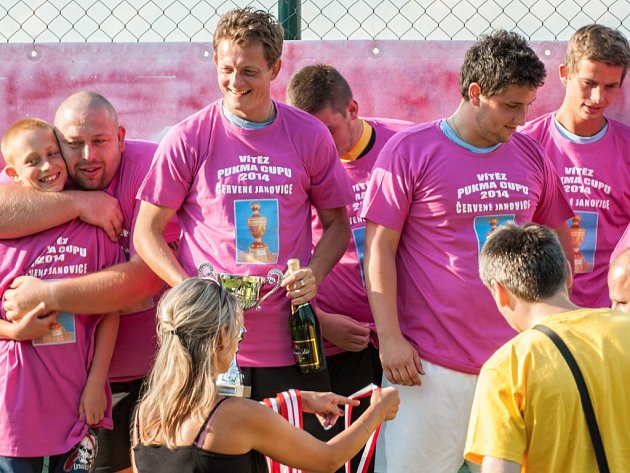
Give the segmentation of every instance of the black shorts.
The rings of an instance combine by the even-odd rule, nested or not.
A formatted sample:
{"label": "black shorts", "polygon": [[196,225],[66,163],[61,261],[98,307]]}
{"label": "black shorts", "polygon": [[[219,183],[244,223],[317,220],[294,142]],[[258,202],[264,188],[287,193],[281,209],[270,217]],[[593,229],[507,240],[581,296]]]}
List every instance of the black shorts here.
{"label": "black shorts", "polygon": [[[370,344],[366,349],[359,352],[345,352],[327,357],[327,363],[333,392],[346,396],[350,396],[371,383],[380,386],[383,372],[379,356],[378,350]],[[361,398],[360,405],[352,409],[352,423],[369,407],[369,398]],[[362,450],[352,459],[352,471],[358,471]],[[366,472],[370,473],[374,472],[374,458],[373,456]]]}
{"label": "black shorts", "polygon": [[133,425],[133,416],[140,394],[144,378],[124,383],[111,383],[112,395],[112,404],[113,430],[99,429],[98,436],[98,454],[96,460],[96,473],[113,473],[131,467],[130,451],[131,447],[131,433]]}
{"label": "black shorts", "polygon": [[[301,390],[327,392],[332,390],[328,371],[324,370],[318,373],[302,374],[296,366],[289,366],[285,367],[263,368],[240,368],[244,376],[244,384],[252,386],[252,399],[260,401],[266,398],[274,398],[279,393],[293,388]],[[328,431],[324,430],[315,416],[311,414],[303,414],[304,430],[325,442],[341,431],[343,425],[337,425]],[[339,420],[336,424],[342,424]]]}
{"label": "black shorts", "polygon": [[379,357],[378,350],[370,344],[366,349],[358,352],[345,352],[327,357],[327,365],[333,392],[346,396],[350,396],[371,383],[380,386],[383,372]]}

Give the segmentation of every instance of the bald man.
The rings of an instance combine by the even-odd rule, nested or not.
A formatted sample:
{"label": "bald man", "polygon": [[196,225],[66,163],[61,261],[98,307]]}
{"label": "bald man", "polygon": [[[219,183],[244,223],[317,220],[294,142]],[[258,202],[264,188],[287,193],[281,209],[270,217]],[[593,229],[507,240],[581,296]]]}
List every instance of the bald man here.
{"label": "bald man", "polygon": [[[121,310],[120,326],[109,372],[109,380],[113,395],[114,430],[100,429],[98,436],[98,454],[96,460],[96,473],[131,472],[130,449],[131,419],[144,377],[148,371],[156,349],[154,294],[158,294],[164,284],[136,254],[132,245],[133,229],[139,203],[136,199],[137,192],[150,167],[157,143],[127,139],[125,129],[119,122],[116,110],[105,97],[90,91],[79,91],[64,99],[58,108],[54,120],[55,131],[74,189],[56,193],[45,193],[4,182],[0,175],[0,238],[17,238],[48,229],[76,218],[102,226],[111,237],[119,242],[125,253],[127,261],[91,274],[60,280],[40,279],[30,276],[17,278],[3,295],[3,308],[9,319],[18,320],[42,300],[49,310],[83,314],[100,313]],[[170,224],[165,237],[170,242],[177,241],[179,230],[176,224]],[[105,209],[111,198],[115,204],[114,211]]]}
{"label": "bald man", "polygon": [[610,266],[608,274],[608,280],[609,296],[611,300],[612,308],[619,311],[630,313],[630,248],[625,248],[613,261]]}

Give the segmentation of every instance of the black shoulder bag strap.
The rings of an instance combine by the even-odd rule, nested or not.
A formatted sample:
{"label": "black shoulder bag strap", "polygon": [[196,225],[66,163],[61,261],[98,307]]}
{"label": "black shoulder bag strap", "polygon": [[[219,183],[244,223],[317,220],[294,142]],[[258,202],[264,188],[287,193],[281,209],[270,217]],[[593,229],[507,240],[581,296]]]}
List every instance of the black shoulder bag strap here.
{"label": "black shoulder bag strap", "polygon": [[579,392],[584,413],[595,453],[600,473],[610,473],[601,437],[593,407],[584,378],[575,359],[567,346],[557,333],[545,325],[538,324],[532,328],[545,334],[551,339],[565,359],[574,377]]}

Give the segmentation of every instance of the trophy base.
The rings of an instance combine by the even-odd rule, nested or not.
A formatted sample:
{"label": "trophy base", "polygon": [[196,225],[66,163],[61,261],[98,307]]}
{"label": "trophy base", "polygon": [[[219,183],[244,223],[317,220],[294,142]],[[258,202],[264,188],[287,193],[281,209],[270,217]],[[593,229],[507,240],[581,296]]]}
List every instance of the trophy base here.
{"label": "trophy base", "polygon": [[249,256],[255,259],[255,260],[268,261],[271,255],[271,251],[267,245],[263,243],[261,246],[254,246],[254,243],[249,247],[248,252]]}
{"label": "trophy base", "polygon": [[588,272],[591,268],[591,266],[582,255],[583,254],[579,253],[575,255],[574,262],[574,271],[577,273],[581,273]]}
{"label": "trophy base", "polygon": [[217,384],[218,393],[221,395],[226,396],[238,397],[249,398],[251,397],[251,386],[222,384]]}

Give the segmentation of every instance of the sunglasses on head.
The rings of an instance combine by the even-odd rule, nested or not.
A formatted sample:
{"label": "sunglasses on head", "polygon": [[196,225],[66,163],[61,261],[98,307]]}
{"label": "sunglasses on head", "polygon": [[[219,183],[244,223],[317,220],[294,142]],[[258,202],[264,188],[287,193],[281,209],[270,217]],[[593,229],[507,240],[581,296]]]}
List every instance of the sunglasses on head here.
{"label": "sunglasses on head", "polygon": [[[220,302],[220,310],[223,311],[223,306],[225,302],[226,294],[226,290],[220,281],[213,277],[205,277],[203,278],[218,286],[220,293],[219,292]],[[239,343],[242,341],[247,330],[243,325],[239,331],[237,338],[237,342]]]}

